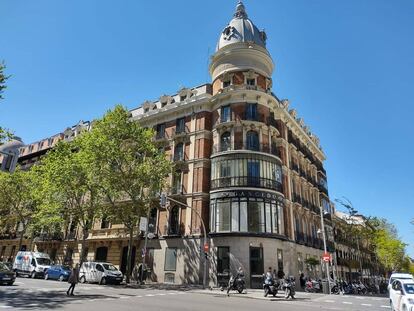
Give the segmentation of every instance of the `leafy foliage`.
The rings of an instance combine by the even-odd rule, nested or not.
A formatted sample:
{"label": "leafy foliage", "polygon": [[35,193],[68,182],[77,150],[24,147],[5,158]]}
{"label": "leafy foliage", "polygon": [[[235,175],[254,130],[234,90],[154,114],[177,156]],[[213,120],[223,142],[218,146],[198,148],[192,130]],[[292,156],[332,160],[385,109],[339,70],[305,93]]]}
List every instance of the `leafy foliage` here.
{"label": "leafy foliage", "polygon": [[6,80],[10,77],[5,75],[4,71],[6,67],[4,61],[0,63],[0,99],[3,99],[3,97],[2,95],[7,86],[6,85]]}

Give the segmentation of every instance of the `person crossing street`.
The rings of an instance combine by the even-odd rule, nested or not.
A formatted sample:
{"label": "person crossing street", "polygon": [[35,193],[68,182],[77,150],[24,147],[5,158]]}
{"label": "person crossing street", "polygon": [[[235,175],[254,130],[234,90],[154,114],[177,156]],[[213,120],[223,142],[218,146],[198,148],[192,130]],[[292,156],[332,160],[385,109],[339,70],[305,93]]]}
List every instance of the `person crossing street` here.
{"label": "person crossing street", "polygon": [[67,291],[67,295],[74,296],[74,291],[75,287],[79,280],[79,267],[77,263],[74,268],[72,270],[70,275],[68,279],[68,283],[70,283],[70,285]]}

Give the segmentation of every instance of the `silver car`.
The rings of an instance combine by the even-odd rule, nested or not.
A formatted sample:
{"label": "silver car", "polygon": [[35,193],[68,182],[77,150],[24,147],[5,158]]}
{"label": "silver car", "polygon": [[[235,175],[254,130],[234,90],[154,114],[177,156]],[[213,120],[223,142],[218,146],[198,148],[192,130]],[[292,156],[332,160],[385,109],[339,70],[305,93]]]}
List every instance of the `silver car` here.
{"label": "silver car", "polygon": [[84,262],[80,268],[79,277],[80,282],[83,283],[87,282],[92,283],[98,283],[103,285],[111,283],[112,284],[119,284],[123,281],[123,276],[122,272],[117,269],[114,265],[110,263],[100,262]]}

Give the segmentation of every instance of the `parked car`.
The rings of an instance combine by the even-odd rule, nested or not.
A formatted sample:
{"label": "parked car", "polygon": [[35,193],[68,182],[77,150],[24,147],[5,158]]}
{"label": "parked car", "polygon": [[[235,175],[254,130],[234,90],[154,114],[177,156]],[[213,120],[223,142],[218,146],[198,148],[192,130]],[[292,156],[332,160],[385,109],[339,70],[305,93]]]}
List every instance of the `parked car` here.
{"label": "parked car", "polygon": [[50,268],[51,262],[49,255],[44,253],[36,252],[31,252],[19,251],[16,256],[13,265],[13,269],[16,273],[16,275],[27,275],[33,278],[39,276],[43,277],[45,272]]}
{"label": "parked car", "polygon": [[389,292],[390,292],[390,305],[392,311],[396,310],[401,311],[414,311],[414,279],[397,279],[392,282]]}
{"label": "parked car", "polygon": [[4,263],[0,262],[0,284],[14,285],[13,284],[14,282],[16,277],[15,273]]}
{"label": "parked car", "polygon": [[46,271],[44,276],[45,280],[52,279],[62,281],[67,281],[71,272],[71,268],[69,266],[59,265],[53,265]]}
{"label": "parked car", "polygon": [[389,279],[388,286],[388,291],[390,291],[391,286],[393,282],[397,279],[402,280],[413,280],[414,282],[414,276],[410,274],[406,273],[392,273]]}
{"label": "parked car", "polygon": [[84,262],[80,268],[79,279],[81,283],[89,282],[90,283],[98,283],[104,285],[108,283],[116,284],[120,284],[123,278],[123,274],[111,263],[97,262]]}

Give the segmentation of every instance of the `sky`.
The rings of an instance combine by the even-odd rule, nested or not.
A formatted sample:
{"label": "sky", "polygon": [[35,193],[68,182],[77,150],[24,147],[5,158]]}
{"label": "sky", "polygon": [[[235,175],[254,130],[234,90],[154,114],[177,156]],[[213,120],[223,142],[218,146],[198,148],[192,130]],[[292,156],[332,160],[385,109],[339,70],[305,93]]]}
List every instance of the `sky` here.
{"label": "sky", "polygon": [[[358,211],[364,215],[384,217],[396,225],[410,255],[414,258],[414,226],[409,223],[414,216],[414,168],[413,162],[414,146],[413,98],[414,82],[414,1],[410,0],[259,0],[244,0],[250,19],[261,29],[265,28],[268,38],[267,47],[276,65],[273,77],[273,90],[279,98],[287,98],[313,132],[319,137],[327,159],[325,164],[331,199],[347,197]],[[28,144],[60,132],[82,120],[98,118],[119,102],[132,110],[146,100],[157,100],[162,94],[173,94],[183,86],[190,87],[209,82],[208,64],[220,33],[230,20],[235,9],[236,0],[180,1],[39,0],[35,1],[0,0],[0,60],[4,60],[11,78],[7,81],[8,87],[0,104],[0,125],[11,129]]]}

